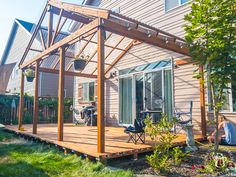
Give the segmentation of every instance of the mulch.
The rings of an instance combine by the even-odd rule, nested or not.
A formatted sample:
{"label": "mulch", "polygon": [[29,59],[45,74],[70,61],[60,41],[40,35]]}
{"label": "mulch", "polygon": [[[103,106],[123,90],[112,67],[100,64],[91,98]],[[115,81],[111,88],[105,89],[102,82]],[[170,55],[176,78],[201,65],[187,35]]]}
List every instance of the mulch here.
{"label": "mulch", "polygon": [[[181,177],[212,176],[221,176],[225,174],[218,174],[212,175],[200,173],[198,170],[194,169],[193,170],[193,166],[200,166],[204,165],[204,160],[205,156],[209,153],[209,149],[207,147],[201,146],[198,151],[191,153],[187,159],[179,166],[171,166],[167,172],[161,174],[156,171],[151,167],[149,165],[146,160],[145,155],[144,155],[137,160],[124,159],[116,161],[111,162],[109,165],[116,168],[123,169],[130,169],[138,176],[166,176],[177,177]],[[236,147],[224,147],[225,150],[230,151],[233,159],[235,160],[236,158]]]}

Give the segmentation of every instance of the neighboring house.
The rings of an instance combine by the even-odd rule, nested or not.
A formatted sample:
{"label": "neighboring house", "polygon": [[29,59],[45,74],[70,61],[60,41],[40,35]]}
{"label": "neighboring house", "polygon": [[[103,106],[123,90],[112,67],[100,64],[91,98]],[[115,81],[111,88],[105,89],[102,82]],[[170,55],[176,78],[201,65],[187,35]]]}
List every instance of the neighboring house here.
{"label": "neighboring house", "polygon": [[[34,29],[36,25],[22,20],[16,19],[11,30],[10,35],[0,62],[0,66],[4,66],[10,64],[14,64],[16,65],[12,68],[12,72],[7,85],[5,92],[10,94],[19,93],[20,91],[20,71],[18,67],[20,61],[31,38]],[[39,80],[39,97],[57,97],[58,83],[58,75],[54,74],[46,73],[40,73]],[[65,97],[73,98],[73,81],[74,83],[73,77],[67,77],[65,80],[66,84],[65,85]],[[40,37],[39,35],[33,45],[32,49],[36,49],[35,51],[31,50],[27,56],[26,60],[37,54],[37,50],[42,50],[42,45],[40,41]],[[25,80],[25,92],[32,96],[34,93],[34,82],[30,83]],[[47,30],[42,30],[42,33],[45,39],[47,35]],[[2,76],[5,73],[0,73]]]}
{"label": "neighboring house", "polygon": [[[182,111],[189,111],[189,103],[193,100],[193,122],[195,130],[200,130],[201,124],[200,93],[200,85],[199,80],[193,78],[194,72],[198,70],[198,67],[189,62],[184,64],[178,65],[173,69],[171,61],[173,59],[174,63],[186,59],[183,55],[146,44],[142,43],[132,47],[115,66],[109,73],[106,80],[105,91],[106,96],[105,100],[106,120],[107,125],[119,125],[132,124],[134,120],[142,110],[149,109],[165,112],[171,116],[176,108]],[[139,21],[145,23],[182,38],[184,38],[185,34],[183,26],[185,25],[184,16],[191,11],[191,3],[186,0],[87,0],[84,4],[112,10]],[[84,106],[88,104],[92,101],[96,101],[96,80],[81,78],[76,78],[74,86],[74,106],[79,110]],[[236,76],[232,82],[231,86],[232,90],[227,96],[227,102],[222,110],[228,118],[235,122],[236,108]],[[73,23],[70,29],[72,31],[78,28],[81,24]],[[206,106],[206,115],[211,116],[211,111],[210,107]],[[208,91],[206,88],[206,94],[205,99],[209,101]],[[86,54],[92,54],[88,50]],[[115,77],[110,77],[111,74]]]}

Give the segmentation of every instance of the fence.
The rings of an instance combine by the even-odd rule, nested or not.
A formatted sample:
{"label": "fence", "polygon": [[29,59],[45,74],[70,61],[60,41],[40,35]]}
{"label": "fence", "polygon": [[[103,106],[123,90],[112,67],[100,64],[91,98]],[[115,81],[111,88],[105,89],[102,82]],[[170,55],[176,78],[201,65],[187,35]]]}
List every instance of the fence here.
{"label": "fence", "polygon": [[[17,95],[0,95],[0,123],[5,125],[10,124],[17,124],[18,122],[18,114],[19,100],[19,96]],[[57,98],[52,98],[46,97],[48,98],[39,98],[38,102],[39,104],[39,118],[38,122],[41,123],[56,123],[57,121],[57,108],[58,102]],[[24,124],[31,124],[33,119],[33,97],[31,96],[25,95],[24,100],[23,125]],[[70,98],[65,98],[65,108],[64,115],[65,113],[65,118],[64,122],[67,123],[71,123],[73,118],[73,114],[71,110],[70,111],[70,107],[72,104],[72,99]]]}

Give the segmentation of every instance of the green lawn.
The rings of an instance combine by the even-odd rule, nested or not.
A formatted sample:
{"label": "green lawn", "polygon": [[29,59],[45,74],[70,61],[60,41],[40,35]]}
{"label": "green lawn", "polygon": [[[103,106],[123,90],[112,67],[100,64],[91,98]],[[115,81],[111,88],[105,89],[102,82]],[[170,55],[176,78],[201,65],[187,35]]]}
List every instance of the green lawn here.
{"label": "green lawn", "polygon": [[13,134],[5,132],[2,130],[0,130],[0,177],[38,177],[36,176],[45,177],[57,176],[60,177],[80,177],[86,176],[91,177],[95,176],[98,177],[104,177],[108,176],[115,177],[128,177],[133,176],[131,171],[118,170],[114,171],[107,168],[102,164],[98,162],[94,163],[83,160],[75,155],[65,155],[54,148],[50,148],[46,146],[34,143],[30,143],[16,137]]}

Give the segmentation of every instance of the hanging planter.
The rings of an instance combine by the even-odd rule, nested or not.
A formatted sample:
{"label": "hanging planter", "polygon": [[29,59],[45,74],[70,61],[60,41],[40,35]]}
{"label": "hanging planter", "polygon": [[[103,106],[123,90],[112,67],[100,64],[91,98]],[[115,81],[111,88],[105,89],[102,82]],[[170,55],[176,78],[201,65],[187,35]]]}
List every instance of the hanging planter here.
{"label": "hanging planter", "polygon": [[74,69],[80,71],[84,70],[84,69],[86,65],[88,57],[89,58],[88,54],[87,56],[83,55],[80,56],[80,57],[74,60]]}
{"label": "hanging planter", "polygon": [[24,75],[26,76],[27,82],[33,82],[35,75],[35,74],[34,70],[31,69],[29,68],[24,71]]}

